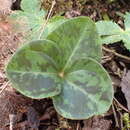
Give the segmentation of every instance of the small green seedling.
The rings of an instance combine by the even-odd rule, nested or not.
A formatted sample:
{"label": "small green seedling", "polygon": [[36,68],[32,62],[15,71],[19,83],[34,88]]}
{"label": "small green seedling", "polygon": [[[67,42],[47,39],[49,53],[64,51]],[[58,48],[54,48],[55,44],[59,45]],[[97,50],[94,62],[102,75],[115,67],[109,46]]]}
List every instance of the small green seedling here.
{"label": "small green seedling", "polygon": [[98,21],[96,24],[98,32],[102,39],[102,43],[109,44],[109,43],[113,43],[121,41],[123,41],[128,49],[130,49],[130,13],[125,13],[127,14],[123,17],[125,18],[124,22],[125,30],[120,27],[119,25],[114,22],[110,21]]}
{"label": "small green seedling", "polygon": [[82,119],[86,119],[94,115],[104,114],[109,108],[112,102],[113,96],[113,90],[110,77],[99,62],[101,61],[101,55],[102,55],[100,43],[101,41],[96,29],[95,23],[87,17],[76,17],[78,18],[69,19],[65,20],[58,25],[54,24],[48,24],[49,31],[45,34],[47,30],[42,34],[42,40],[34,40],[23,46],[15,53],[9,62],[7,66],[6,71],[7,76],[12,83],[13,87],[24,95],[36,99],[41,99],[51,97],[53,101],[54,106],[57,112],[64,117],[78,120]]}
{"label": "small green seedling", "polygon": [[74,119],[85,119],[90,117],[94,115],[101,114],[107,111],[111,104],[113,95],[113,92],[110,78],[104,68],[96,61],[100,61],[101,55],[101,50],[99,44],[100,40],[96,31],[96,28],[94,24],[89,18],[83,17],[76,18],[72,19],[65,22],[60,26],[56,29],[43,40],[33,41],[25,45],[16,52],[10,61],[6,69],[7,76],[13,84],[14,88],[15,88],[23,94],[29,97],[37,99],[52,97],[54,105],[58,113],[67,118]]}
{"label": "small green seedling", "polygon": [[130,118],[129,113],[124,113],[123,116],[124,126],[123,130],[129,130],[130,128]]}

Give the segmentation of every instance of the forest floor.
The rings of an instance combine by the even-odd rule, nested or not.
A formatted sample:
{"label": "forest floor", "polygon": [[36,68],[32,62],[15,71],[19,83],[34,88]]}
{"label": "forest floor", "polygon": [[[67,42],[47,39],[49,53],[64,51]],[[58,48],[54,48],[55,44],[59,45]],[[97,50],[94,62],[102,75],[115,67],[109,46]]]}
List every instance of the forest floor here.
{"label": "forest floor", "polygon": [[[41,130],[122,130],[126,130],[130,129],[129,125],[130,119],[124,119],[124,114],[130,114],[130,86],[128,85],[130,82],[130,51],[125,48],[122,42],[107,45],[103,45],[102,49],[103,49],[102,65],[103,65],[110,75],[111,77],[115,93],[112,106],[108,112],[103,115],[93,117],[87,120],[81,120],[77,121],[65,119],[56,113],[52,103],[51,99],[37,100],[31,99],[24,96],[17,92],[12,88],[5,75],[5,67],[9,59],[13,55],[17,48],[21,45],[23,38],[22,34],[16,33],[12,31],[10,22],[6,20],[6,15],[7,15],[6,11],[10,9],[12,3],[4,2],[0,0],[0,32],[0,130],[12,130],[11,127],[15,130],[34,130],[32,129]],[[115,2],[108,2],[104,0],[90,0],[84,4],[82,10],[76,9],[74,5],[69,11],[64,12],[64,14],[67,18],[78,16],[88,16],[95,21],[106,19],[110,19],[114,21],[123,27],[123,18],[117,14],[121,13],[125,14],[124,13],[130,10],[130,1],[126,0],[118,0]],[[18,6],[16,2],[12,7],[14,10]],[[3,14],[3,10],[5,11]]]}

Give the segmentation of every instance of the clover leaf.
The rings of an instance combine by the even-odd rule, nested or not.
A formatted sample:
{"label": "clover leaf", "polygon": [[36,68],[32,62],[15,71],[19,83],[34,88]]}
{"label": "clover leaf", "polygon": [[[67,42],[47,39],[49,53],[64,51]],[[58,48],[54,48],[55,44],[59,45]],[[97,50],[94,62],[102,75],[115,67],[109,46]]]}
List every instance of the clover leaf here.
{"label": "clover leaf", "polygon": [[79,17],[71,19],[65,21],[47,35],[46,39],[40,40],[36,40],[22,46],[13,56],[8,64],[6,69],[6,73],[8,77],[12,83],[14,88],[15,88],[20,92],[25,95],[32,98],[38,99],[50,97],[52,98],[54,106],[58,113],[67,118],[72,119],[86,119],[94,115],[102,114],[108,110],[112,102],[113,95],[113,91],[111,81],[109,76],[102,66],[100,65],[101,57],[101,53],[100,38],[97,32],[95,24],[93,21],[86,17]]}

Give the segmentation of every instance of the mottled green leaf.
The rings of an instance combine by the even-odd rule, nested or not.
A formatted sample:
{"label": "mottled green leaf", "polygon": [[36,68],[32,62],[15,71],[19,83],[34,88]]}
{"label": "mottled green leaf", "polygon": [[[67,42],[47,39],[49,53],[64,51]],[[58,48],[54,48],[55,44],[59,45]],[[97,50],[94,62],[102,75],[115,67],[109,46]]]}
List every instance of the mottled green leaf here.
{"label": "mottled green leaf", "polygon": [[45,28],[42,34],[41,39],[44,39],[45,38],[56,29],[65,22],[69,20],[70,19],[67,19],[62,16],[55,16],[51,18],[48,22],[48,23]]}
{"label": "mottled green leaf", "polygon": [[57,65],[54,60],[53,57],[59,56],[60,52],[60,51],[55,43],[51,41],[45,40],[41,41],[35,41],[23,46],[20,50],[18,50],[12,58],[8,65],[6,69],[7,70],[7,74],[9,78],[12,82],[15,88],[23,94],[29,97],[36,98],[44,98],[54,96],[58,94],[59,94],[61,86],[60,87],[59,81],[61,82],[59,78],[58,76],[57,78]]}
{"label": "mottled green leaf", "polygon": [[[28,36],[27,39],[29,40],[44,39],[48,36],[46,35],[48,35],[61,25],[63,23],[69,19],[65,19],[64,17],[60,16],[56,16],[52,17],[48,22],[47,25],[44,25],[45,20],[43,20],[42,16],[41,19],[42,17],[41,21],[39,18],[38,22],[39,20],[39,25],[35,25],[35,27],[33,23],[31,24],[34,26],[33,31],[30,32],[27,36]],[[38,36],[42,35],[41,36],[41,37]],[[44,27],[44,31],[43,29]]]}
{"label": "mottled green leaf", "polygon": [[112,102],[113,95],[113,91],[111,82],[110,78],[107,73],[100,64],[95,61],[95,60],[90,59],[86,58],[88,59],[80,59],[75,61],[71,66],[71,72],[65,75],[64,80],[63,89],[62,87],[61,93],[60,95],[53,97],[53,102],[55,107],[58,112],[58,113],[67,118],[72,119],[86,119],[94,115],[96,115],[104,113],[108,110]]}
{"label": "mottled green leaf", "polygon": [[95,25],[93,21],[86,17],[78,17],[71,19],[65,20],[61,20],[56,26],[50,25],[52,29],[48,29],[47,36],[43,33],[42,37],[47,39],[34,41],[27,44],[17,51],[10,61],[7,67],[6,72],[8,77],[11,81],[14,87],[23,94],[30,97],[39,99],[40,98],[52,97],[55,107],[58,113],[67,118],[74,119],[86,119],[94,115],[101,114],[107,111],[111,104],[113,95],[113,91],[110,78],[107,73],[99,63],[97,62],[101,60],[101,52],[100,39],[97,32]]}
{"label": "mottled green leaf", "polygon": [[59,62],[59,68],[65,70],[69,65],[75,58],[84,57],[91,57],[99,61],[100,61],[101,57],[101,52],[100,39],[97,33],[96,27],[94,22],[88,18],[86,17],[78,17],[66,21],[61,24],[60,26],[47,36],[47,39],[56,42],[60,49],[63,54],[58,60]]}

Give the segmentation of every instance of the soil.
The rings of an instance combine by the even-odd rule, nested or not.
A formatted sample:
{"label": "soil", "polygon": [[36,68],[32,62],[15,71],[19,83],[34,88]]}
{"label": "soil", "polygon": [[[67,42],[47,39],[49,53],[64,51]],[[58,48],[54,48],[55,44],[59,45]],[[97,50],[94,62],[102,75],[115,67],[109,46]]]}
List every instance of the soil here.
{"label": "soil", "polygon": [[[14,33],[11,26],[10,22],[6,20],[6,16],[10,13],[10,9],[20,9],[19,2],[20,4],[20,0],[19,0],[14,3],[7,3],[0,0],[1,5],[0,6],[0,87],[0,130],[44,130],[123,130],[121,129],[126,128],[125,130],[130,129],[125,126],[129,125],[129,120],[128,122],[123,118],[126,113],[130,114],[130,102],[128,102],[129,98],[130,90],[128,83],[130,71],[129,72],[130,66],[130,51],[126,49],[122,42],[102,46],[103,51],[102,64],[106,70],[107,70],[111,77],[115,93],[115,98],[113,99],[113,103],[109,111],[103,115],[93,117],[87,120],[81,120],[77,121],[71,120],[66,119],[57,114],[53,106],[51,99],[37,100],[31,99],[26,97],[22,95],[12,88],[5,75],[5,67],[7,63],[10,58],[21,44],[23,39],[23,35],[19,33]],[[75,0],[73,0],[73,5],[71,9],[62,14],[69,18],[82,15],[91,17],[95,21],[103,19],[111,19],[116,22],[123,27],[123,21],[122,17],[118,15],[120,11],[120,13],[124,13],[128,11],[130,6],[130,1],[126,0],[117,0],[113,2],[104,0],[97,0],[93,1],[89,0],[83,5],[82,9],[78,10],[74,4]]]}

